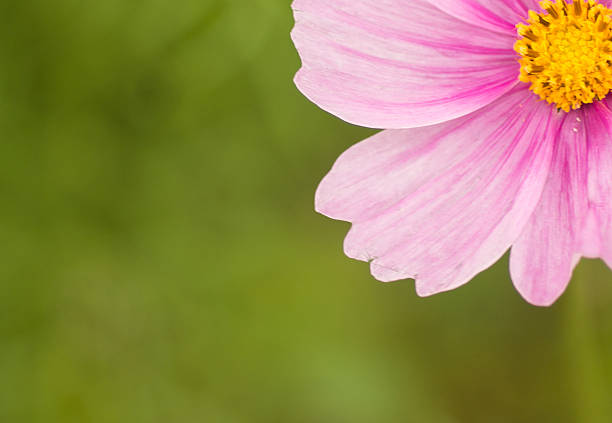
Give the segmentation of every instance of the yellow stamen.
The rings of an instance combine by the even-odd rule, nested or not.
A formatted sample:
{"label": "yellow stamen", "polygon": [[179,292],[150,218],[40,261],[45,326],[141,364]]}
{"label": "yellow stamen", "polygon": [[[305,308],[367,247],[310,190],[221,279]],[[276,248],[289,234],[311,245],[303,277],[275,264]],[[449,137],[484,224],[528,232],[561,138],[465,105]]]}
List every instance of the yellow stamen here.
{"label": "yellow stamen", "polygon": [[612,11],[594,0],[576,0],[568,4],[565,0],[545,1],[539,2],[544,12],[538,13],[529,11],[528,25],[522,24],[517,25],[518,32],[521,37],[515,44],[514,48],[522,56],[520,60],[521,68],[519,80],[531,83],[530,89],[542,99],[566,112],[605,97],[612,88],[612,29],[611,21]]}

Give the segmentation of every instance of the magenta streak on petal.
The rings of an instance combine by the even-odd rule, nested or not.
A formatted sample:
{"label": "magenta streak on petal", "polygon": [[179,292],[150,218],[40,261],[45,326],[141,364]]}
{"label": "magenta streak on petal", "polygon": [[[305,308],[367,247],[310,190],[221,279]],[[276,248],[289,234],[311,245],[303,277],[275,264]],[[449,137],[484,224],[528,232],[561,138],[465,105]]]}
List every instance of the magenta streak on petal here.
{"label": "magenta streak on petal", "polygon": [[341,10],[337,12],[338,22],[363,32],[385,39],[392,41],[400,41],[404,43],[418,44],[436,49],[442,53],[454,51],[457,52],[492,55],[503,55],[507,56],[509,52],[507,45],[502,48],[493,48],[481,45],[473,44],[460,44],[456,43],[456,37],[448,38],[442,37],[437,41],[429,34],[412,34],[408,33],[404,30],[394,30],[392,26],[386,27],[379,24],[375,25],[365,20],[359,21],[355,21],[353,16],[346,12]]}
{"label": "magenta streak on petal", "polygon": [[510,270],[515,287],[527,301],[535,305],[546,306],[550,305],[562,294],[570,280],[573,269],[579,256],[581,231],[588,211],[587,194],[587,129],[585,125],[585,114],[583,110],[564,114],[565,119],[556,138],[551,169],[541,199],[529,222],[520,237],[513,246],[510,261]]}
{"label": "magenta streak on petal", "polygon": [[[411,102],[396,102],[388,101],[368,100],[356,98],[352,101],[357,105],[363,105],[364,107],[375,107],[380,110],[387,110],[392,111],[398,108],[405,108],[412,106],[421,108],[427,106],[431,107],[436,106],[443,106],[452,101],[458,102],[462,100],[468,100],[479,94],[486,92],[494,92],[498,89],[503,89],[516,84],[514,75],[494,82],[485,88],[481,87],[476,87],[462,91],[453,95],[449,95],[445,97]],[[318,79],[319,82],[324,83],[326,79]],[[343,75],[336,75],[340,79]]]}
{"label": "magenta streak on petal", "polygon": [[518,0],[428,0],[435,6],[455,17],[471,24],[494,31],[515,36],[516,36],[516,24],[520,22],[524,22],[528,15],[528,10],[541,11],[538,0],[528,0],[524,1]]}
{"label": "magenta streak on petal", "polygon": [[612,139],[610,135],[612,130],[612,112],[609,107],[610,101],[606,99],[593,105],[585,115],[585,124],[588,135],[587,142],[588,178],[587,184],[589,209],[583,229],[581,243],[581,251],[584,256],[591,257],[600,257],[605,260],[608,265],[612,267]]}
{"label": "magenta streak on petal", "polygon": [[[511,34],[515,33],[515,25],[519,20],[512,21],[501,17],[490,9],[482,5],[481,2],[473,0],[430,0],[430,3],[453,16],[466,22],[489,30],[507,34]],[[516,17],[516,13],[510,13],[508,17]],[[503,4],[502,0],[498,0],[499,5]],[[511,12],[511,9],[506,10]]]}

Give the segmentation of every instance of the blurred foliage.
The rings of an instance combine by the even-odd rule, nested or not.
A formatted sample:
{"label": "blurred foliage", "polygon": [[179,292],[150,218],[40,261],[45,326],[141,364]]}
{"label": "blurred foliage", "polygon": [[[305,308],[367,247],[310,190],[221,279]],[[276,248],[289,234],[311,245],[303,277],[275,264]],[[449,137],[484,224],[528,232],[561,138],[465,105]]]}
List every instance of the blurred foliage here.
{"label": "blurred foliage", "polygon": [[457,291],[425,299],[416,298],[411,280],[385,285],[371,279],[366,265],[344,258],[340,244],[349,225],[314,214],[312,203],[315,186],[342,150],[374,132],[346,124],[318,109],[299,94],[291,80],[300,63],[289,37],[292,21],[289,0],[180,0],[172,3],[165,0],[28,0],[0,2],[0,171],[2,255],[0,305],[0,422],[35,422],[224,422],[555,422],[596,421],[607,413],[612,367],[612,290],[609,271],[599,262],[585,262],[578,267],[579,279],[552,309],[537,309],[525,303],[512,288],[505,259]]}

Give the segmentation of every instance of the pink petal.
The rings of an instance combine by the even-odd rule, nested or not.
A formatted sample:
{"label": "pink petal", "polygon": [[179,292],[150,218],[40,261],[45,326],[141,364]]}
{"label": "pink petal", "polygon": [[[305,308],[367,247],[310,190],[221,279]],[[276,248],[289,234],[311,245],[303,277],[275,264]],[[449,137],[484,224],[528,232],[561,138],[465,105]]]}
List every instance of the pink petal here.
{"label": "pink petal", "polygon": [[510,270],[515,287],[527,301],[535,305],[544,306],[551,305],[562,294],[570,280],[574,265],[577,262],[582,225],[587,212],[587,143],[584,111],[567,114],[555,145],[550,173],[539,203],[529,222],[512,248],[510,260]]}
{"label": "pink petal", "polygon": [[345,241],[345,253],[351,257],[370,262],[373,276],[383,281],[417,278],[417,291],[421,296],[456,288],[492,264],[508,249],[528,220],[538,201],[546,179],[552,153],[552,136],[557,130],[559,123],[553,108],[535,101],[534,96],[523,87],[515,90],[487,107],[466,117],[432,127],[405,130],[385,131],[353,147],[343,154],[322,182],[316,194],[316,210],[333,218],[351,221],[353,225]]}
{"label": "pink petal", "polygon": [[451,15],[466,22],[491,30],[507,34],[516,35],[516,24],[523,22],[527,18],[529,10],[540,11],[542,10],[537,0],[429,0],[431,4]]}
{"label": "pink petal", "polygon": [[310,99],[324,109],[351,123],[378,128],[406,128],[435,124],[468,114],[492,102],[516,84],[519,70],[516,55],[513,51],[514,35],[494,32],[468,24],[445,13],[423,0],[295,0],[293,4],[296,23],[292,36],[303,64],[295,79],[298,88]]}
{"label": "pink petal", "polygon": [[612,136],[612,112],[610,106],[612,102],[607,99],[592,106],[585,115],[586,119],[585,124],[587,131],[588,201],[589,207],[583,228],[581,244],[581,253],[588,257],[602,257],[611,268],[612,266]]}

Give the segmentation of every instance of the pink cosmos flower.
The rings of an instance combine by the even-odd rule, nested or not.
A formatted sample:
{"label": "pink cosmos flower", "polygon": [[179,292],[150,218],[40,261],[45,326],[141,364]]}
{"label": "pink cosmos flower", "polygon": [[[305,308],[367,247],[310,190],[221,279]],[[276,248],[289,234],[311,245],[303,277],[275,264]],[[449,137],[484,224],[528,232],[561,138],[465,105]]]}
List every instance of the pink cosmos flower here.
{"label": "pink cosmos flower", "polygon": [[543,1],[540,5],[534,0],[295,0],[293,6],[296,23],[292,36],[303,63],[294,81],[305,96],[322,108],[351,123],[385,130],[344,152],[316,190],[316,211],[333,218],[353,222],[343,247],[349,257],[370,262],[372,275],[383,282],[414,278],[418,295],[425,296],[457,288],[497,261],[510,247],[510,275],[521,296],[534,305],[550,305],[562,294],[580,257],[599,257],[612,267],[612,112],[607,95],[612,87],[612,33],[610,22],[612,0]]}

